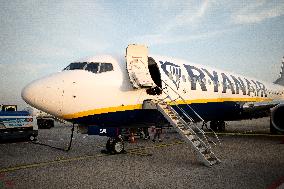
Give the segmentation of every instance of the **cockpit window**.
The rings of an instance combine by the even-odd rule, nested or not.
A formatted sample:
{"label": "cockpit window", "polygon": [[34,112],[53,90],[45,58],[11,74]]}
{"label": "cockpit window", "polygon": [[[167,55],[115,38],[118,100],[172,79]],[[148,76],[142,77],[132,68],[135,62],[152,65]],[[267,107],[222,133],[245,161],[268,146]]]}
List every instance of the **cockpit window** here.
{"label": "cockpit window", "polygon": [[88,62],[84,62],[78,63],[80,62],[76,62],[72,63],[65,68],[64,70],[74,70],[83,69],[84,67],[87,63]]}
{"label": "cockpit window", "polygon": [[95,63],[91,62],[93,63],[88,63],[85,69],[85,70],[90,71],[94,73],[101,73],[111,71],[113,70],[113,65],[110,63]]}
{"label": "cockpit window", "polygon": [[86,63],[88,62],[74,62],[76,63],[72,63],[65,68],[64,70],[84,70],[89,71],[95,73],[101,73],[111,71],[113,71],[113,65],[110,63],[92,62]]}
{"label": "cockpit window", "polygon": [[100,67],[99,73],[110,71],[114,70],[113,69],[113,65],[110,63],[102,63],[101,62]]}
{"label": "cockpit window", "polygon": [[99,63],[89,63],[85,69],[85,70],[90,71],[94,73],[97,73],[99,68]]}

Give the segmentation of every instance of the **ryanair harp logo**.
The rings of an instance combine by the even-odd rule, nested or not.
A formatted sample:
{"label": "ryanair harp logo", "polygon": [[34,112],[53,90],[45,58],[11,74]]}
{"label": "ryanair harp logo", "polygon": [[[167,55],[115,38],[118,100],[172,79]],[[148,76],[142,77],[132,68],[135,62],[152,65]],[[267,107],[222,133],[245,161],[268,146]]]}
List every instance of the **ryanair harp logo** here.
{"label": "ryanair harp logo", "polygon": [[180,66],[174,64],[166,61],[166,62],[162,63],[164,62],[160,61],[161,65],[161,67],[166,74],[173,82],[177,88],[178,90],[179,86],[181,77],[181,70]]}

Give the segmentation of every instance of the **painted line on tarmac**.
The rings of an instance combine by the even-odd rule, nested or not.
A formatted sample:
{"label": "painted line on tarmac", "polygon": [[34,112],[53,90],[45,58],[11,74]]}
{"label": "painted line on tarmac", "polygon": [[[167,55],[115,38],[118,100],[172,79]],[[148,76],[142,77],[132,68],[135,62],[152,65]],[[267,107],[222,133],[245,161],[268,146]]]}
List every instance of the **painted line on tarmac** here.
{"label": "painted line on tarmac", "polygon": [[41,167],[53,164],[60,163],[75,161],[83,160],[85,159],[97,157],[106,156],[105,154],[98,154],[100,155],[90,156],[86,156],[71,158],[58,158],[54,160],[50,161],[34,163],[32,164],[20,165],[12,167],[4,168],[0,169],[0,173],[11,172],[19,170],[32,168]]}
{"label": "painted line on tarmac", "polygon": [[[78,161],[93,158],[107,156],[111,156],[108,154],[99,154],[97,155],[85,156],[70,158],[57,158],[54,160],[43,162],[34,163],[30,164],[20,165],[11,167],[3,168],[0,169],[0,173],[12,172],[20,170],[35,168],[46,166],[54,164],[70,162],[74,161]],[[185,143],[182,141],[176,141],[176,142],[165,144],[165,143],[148,147],[139,148],[131,149],[127,152],[130,154],[144,156],[148,156],[152,154],[146,153],[142,150],[160,148],[165,147],[172,146]]]}
{"label": "painted line on tarmac", "polygon": [[[215,133],[218,135],[222,135],[237,136],[261,136],[276,137],[284,137],[284,135],[275,135],[271,134],[259,133],[229,133],[223,132],[225,133]],[[206,132],[206,134],[215,134],[212,132]]]}
{"label": "painted line on tarmac", "polygon": [[154,155],[146,152],[147,151],[144,152],[140,151],[142,152],[138,151],[140,152],[137,151],[135,152],[127,152],[128,154],[140,156],[150,156]]}
{"label": "painted line on tarmac", "polygon": [[186,143],[183,141],[175,141],[177,142],[169,143],[163,143],[148,147],[144,147],[131,149],[127,151],[128,154],[142,156],[151,156],[152,154],[146,152],[147,149],[154,149],[167,147],[177,145]]}
{"label": "painted line on tarmac", "polygon": [[186,143],[183,141],[176,141],[172,143],[163,143],[152,146],[139,148],[130,149],[127,151],[133,152],[142,150],[151,149],[166,147],[171,146],[182,144]]}

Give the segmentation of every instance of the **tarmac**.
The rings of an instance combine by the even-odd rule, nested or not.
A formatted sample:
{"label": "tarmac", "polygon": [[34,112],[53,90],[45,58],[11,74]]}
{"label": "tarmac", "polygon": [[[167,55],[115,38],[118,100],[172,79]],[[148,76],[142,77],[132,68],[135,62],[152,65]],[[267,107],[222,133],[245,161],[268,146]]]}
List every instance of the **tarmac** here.
{"label": "tarmac", "polygon": [[0,144],[0,188],[82,188],[211,188],[270,188],[284,188],[284,140],[284,136],[269,135],[269,117],[255,120],[227,122],[226,133],[219,133],[220,144],[210,135],[217,145],[213,147],[213,151],[222,162],[211,167],[204,166],[198,159],[193,149],[172,129],[165,129],[162,136],[163,142],[153,142],[149,140],[136,139],[136,143],[126,143],[126,153],[117,155],[102,154],[107,138],[105,137],[83,135],[75,132],[72,147],[69,152],[57,149],[58,148],[67,149],[71,132],[71,125],[56,124],[54,128],[39,130],[38,140],[42,145],[24,141],[5,143]]}

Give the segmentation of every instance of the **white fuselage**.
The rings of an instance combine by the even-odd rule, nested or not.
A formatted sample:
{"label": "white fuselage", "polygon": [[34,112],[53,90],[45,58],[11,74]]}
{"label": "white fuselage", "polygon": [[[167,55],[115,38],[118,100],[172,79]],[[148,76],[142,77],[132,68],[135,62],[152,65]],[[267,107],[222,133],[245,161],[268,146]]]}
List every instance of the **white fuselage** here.
{"label": "white fuselage", "polygon": [[[129,111],[142,109],[142,105],[145,99],[161,98],[165,98],[165,93],[158,95],[149,95],[144,88],[134,89],[129,79],[125,61],[123,58],[115,58],[111,56],[104,55],[94,57],[80,62],[105,62],[113,64],[113,71],[109,71],[100,73],[95,73],[85,70],[64,70],[33,82],[25,87],[22,92],[22,97],[27,103],[36,108],[60,118],[71,120],[84,117],[111,113]],[[188,61],[159,56],[152,56],[156,62],[160,73],[160,79],[163,80],[161,88],[173,98],[177,96],[173,89],[183,97],[187,104],[196,104],[232,102],[272,102],[284,99],[283,88],[278,85],[265,83],[255,79],[224,71],[215,69],[200,65],[194,64]],[[165,88],[165,83],[171,87]],[[180,105],[185,101],[179,101]]]}

